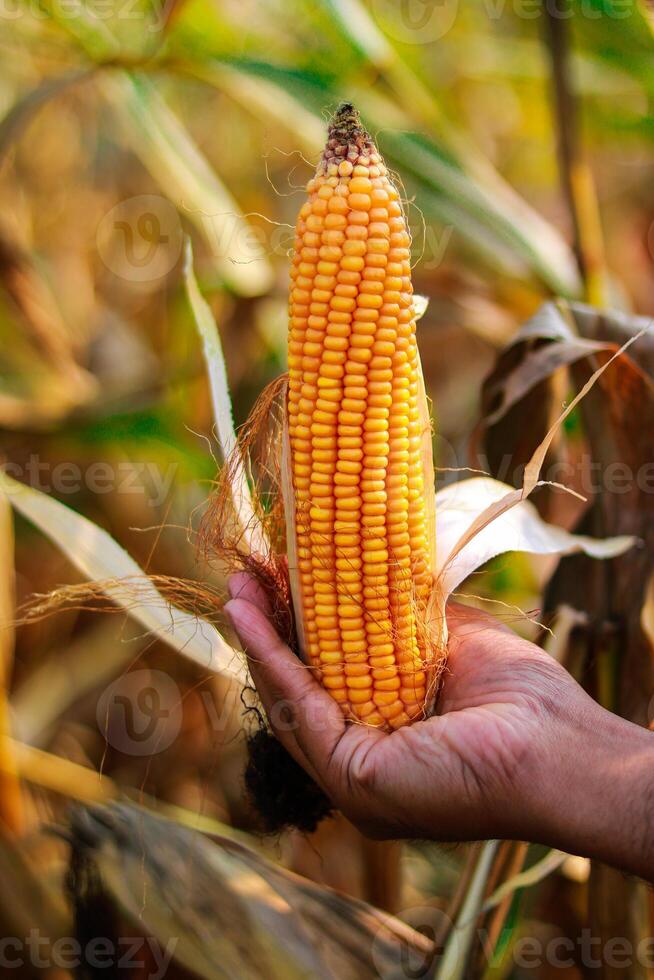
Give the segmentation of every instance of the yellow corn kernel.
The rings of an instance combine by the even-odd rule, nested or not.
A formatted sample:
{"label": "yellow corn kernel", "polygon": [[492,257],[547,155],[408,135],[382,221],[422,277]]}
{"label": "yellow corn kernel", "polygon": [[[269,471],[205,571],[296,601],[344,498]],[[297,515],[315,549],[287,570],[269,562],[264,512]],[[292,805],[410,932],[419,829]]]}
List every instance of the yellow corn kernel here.
{"label": "yellow corn kernel", "polygon": [[410,239],[397,192],[378,153],[351,106],[345,105],[337,113],[330,128],[328,143],[297,221],[289,306],[288,389],[288,429],[295,500],[299,599],[309,660],[347,717],[390,731],[422,715],[429,685],[425,614],[432,587],[433,529],[424,503],[430,476],[423,457],[424,403],[420,378],[410,273]]}

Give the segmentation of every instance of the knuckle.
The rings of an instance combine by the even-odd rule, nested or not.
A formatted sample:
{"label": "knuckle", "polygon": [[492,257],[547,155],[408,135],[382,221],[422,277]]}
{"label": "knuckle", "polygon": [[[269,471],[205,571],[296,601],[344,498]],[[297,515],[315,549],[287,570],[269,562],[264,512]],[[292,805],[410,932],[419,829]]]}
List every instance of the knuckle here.
{"label": "knuckle", "polygon": [[352,791],[359,796],[367,797],[375,793],[378,780],[378,774],[374,757],[374,749],[375,741],[366,739],[360,742],[353,752],[349,760],[347,772],[347,780]]}
{"label": "knuckle", "polygon": [[523,687],[522,694],[532,711],[542,720],[555,718],[559,713],[562,697],[562,690],[572,683],[570,676],[560,664],[545,654],[521,658],[516,666],[519,674],[523,679]]}

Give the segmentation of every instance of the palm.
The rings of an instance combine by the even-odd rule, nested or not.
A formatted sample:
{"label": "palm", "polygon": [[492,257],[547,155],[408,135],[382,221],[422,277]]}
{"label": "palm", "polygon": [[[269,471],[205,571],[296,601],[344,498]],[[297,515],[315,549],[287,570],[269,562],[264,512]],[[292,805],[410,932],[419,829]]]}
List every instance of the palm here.
{"label": "palm", "polygon": [[252,580],[241,575],[231,579],[228,611],[247,651],[253,678],[278,739],[299,764],[305,768],[337,807],[367,835],[380,838],[416,837],[455,841],[494,838],[532,841],[607,861],[617,867],[652,877],[653,857],[642,788],[651,770],[651,734],[601,709],[557,662],[486,615],[455,605],[447,610],[451,638],[436,715],[390,734],[346,722],[339,707],[279,638],[270,623],[263,594]]}
{"label": "palm", "polygon": [[244,602],[240,632],[245,632],[252,674],[269,717],[279,716],[279,705],[284,702],[287,724],[276,732],[287,749],[323,788],[334,803],[370,836],[437,836],[444,840],[481,837],[490,818],[511,833],[507,821],[517,771],[529,770],[528,754],[538,757],[538,743],[556,692],[575,681],[547,655],[486,615],[454,604],[448,611],[450,634],[448,657],[435,716],[389,734],[346,722],[338,706],[277,636],[268,620],[265,598],[254,582],[238,576],[230,582],[230,591]]}
{"label": "palm", "polygon": [[[389,821],[395,834],[415,834],[424,819],[431,825],[421,827],[425,832],[438,820],[440,838],[477,835],[476,817],[483,814],[487,799],[508,796],[514,772],[525,752],[538,736],[542,705],[547,704],[552,683],[573,682],[561,667],[533,646],[526,656],[524,642],[489,618],[459,606],[450,610],[450,655],[438,701],[438,714],[387,736],[358,727],[342,726],[341,735],[330,757],[337,787],[355,787],[355,815],[369,834],[387,836]],[[383,802],[383,806],[370,805],[374,799]],[[379,812],[384,814],[383,822],[376,819]],[[426,797],[425,786],[433,789]]]}

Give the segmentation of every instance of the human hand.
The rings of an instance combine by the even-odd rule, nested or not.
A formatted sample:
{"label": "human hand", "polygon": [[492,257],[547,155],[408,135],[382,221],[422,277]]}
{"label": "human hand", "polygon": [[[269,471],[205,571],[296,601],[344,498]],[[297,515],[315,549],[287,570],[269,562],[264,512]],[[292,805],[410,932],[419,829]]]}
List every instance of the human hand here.
{"label": "human hand", "polygon": [[[647,823],[624,820],[625,793],[632,792],[644,766],[651,768],[651,734],[601,709],[558,663],[488,615],[453,603],[448,609],[449,655],[435,715],[389,734],[346,721],[337,705],[275,632],[268,619],[266,598],[256,582],[243,573],[230,579],[231,601],[225,606],[247,652],[253,679],[277,737],[299,764],[306,769],[330,799],[366,835],[381,838],[421,837],[442,840],[505,838],[534,840],[595,856],[644,875],[654,866]],[[631,840],[622,842],[627,824]]]}

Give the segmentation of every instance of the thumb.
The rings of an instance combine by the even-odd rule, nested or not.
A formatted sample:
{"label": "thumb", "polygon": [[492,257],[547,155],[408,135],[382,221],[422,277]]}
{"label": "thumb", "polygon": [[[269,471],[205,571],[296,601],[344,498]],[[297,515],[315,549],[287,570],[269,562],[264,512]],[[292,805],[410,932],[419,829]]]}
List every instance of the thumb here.
{"label": "thumb", "polygon": [[260,607],[247,599],[238,597],[230,600],[224,605],[224,610],[231,622],[239,638],[250,663],[250,667],[255,670],[258,664],[271,661],[276,657],[284,657],[287,653],[294,656],[278,635],[274,628]]}
{"label": "thumb", "polygon": [[319,684],[308,667],[284,644],[262,611],[250,601],[240,598],[230,600],[224,607],[245,649],[254,681],[275,734],[290,753],[324,786],[324,776],[334,749],[346,730],[345,718],[337,704]]}

